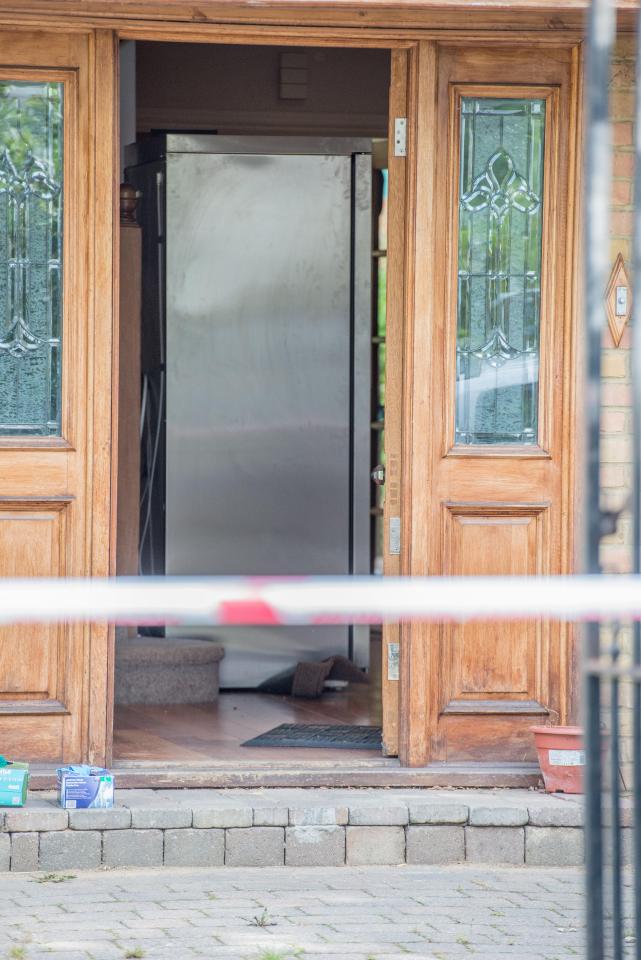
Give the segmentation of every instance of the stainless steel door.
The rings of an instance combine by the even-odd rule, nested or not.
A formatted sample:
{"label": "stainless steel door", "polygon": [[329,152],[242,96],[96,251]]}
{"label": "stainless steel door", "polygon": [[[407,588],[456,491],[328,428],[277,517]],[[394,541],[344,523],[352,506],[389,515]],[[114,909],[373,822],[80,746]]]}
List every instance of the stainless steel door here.
{"label": "stainless steel door", "polygon": [[[352,156],[272,155],[181,153],[167,156],[167,412],[166,573],[171,574],[346,574],[350,571],[351,480],[350,457],[351,366]],[[225,686],[253,686],[302,659],[318,659],[333,653],[347,653],[347,629],[326,627],[253,630],[241,628],[215,632],[226,648],[221,680]]]}

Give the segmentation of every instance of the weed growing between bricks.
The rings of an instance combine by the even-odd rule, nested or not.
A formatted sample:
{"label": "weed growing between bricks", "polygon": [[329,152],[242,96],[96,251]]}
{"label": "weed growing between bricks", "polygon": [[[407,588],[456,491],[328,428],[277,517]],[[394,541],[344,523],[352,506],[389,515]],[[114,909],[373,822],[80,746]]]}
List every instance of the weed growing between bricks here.
{"label": "weed growing between bricks", "polygon": [[35,878],[33,882],[44,883],[62,883],[71,880],[76,879],[76,875],[72,874],[64,874],[46,873]]}
{"label": "weed growing between bricks", "polygon": [[266,950],[261,953],[258,960],[293,960],[293,958],[300,956],[300,951],[296,951],[292,953],[277,952],[272,950]]}
{"label": "weed growing between bricks", "polygon": [[272,919],[265,909],[261,914],[255,916],[248,921],[249,925],[259,927],[277,926],[276,922]]}

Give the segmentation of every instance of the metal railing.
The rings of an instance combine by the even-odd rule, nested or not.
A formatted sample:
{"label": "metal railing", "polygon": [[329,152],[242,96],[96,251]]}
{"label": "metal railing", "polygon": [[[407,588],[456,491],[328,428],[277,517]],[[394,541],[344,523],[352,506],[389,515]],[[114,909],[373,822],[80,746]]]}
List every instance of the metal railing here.
{"label": "metal railing", "polygon": [[[608,639],[599,623],[586,625],[583,664],[584,688],[586,830],[587,960],[621,960],[624,956],[641,960],[641,627],[636,620],[631,627],[631,647],[622,643],[622,627],[613,622]],[[592,0],[588,29],[586,71],[585,210],[585,336],[586,349],[585,462],[586,476],[584,572],[600,574],[599,549],[606,518],[600,503],[601,345],[605,320],[604,301],[608,251],[611,174],[611,146],[609,112],[610,64],[616,24],[615,0]],[[633,436],[633,572],[641,573],[641,313],[635,303],[632,330]],[[633,288],[641,301],[641,57],[636,57],[636,87],[634,262]],[[624,784],[621,777],[621,699],[632,691],[632,783]],[[623,826],[632,811],[631,850],[623,850]],[[626,787],[631,795],[632,807],[623,795]],[[623,859],[632,861],[629,876]]]}

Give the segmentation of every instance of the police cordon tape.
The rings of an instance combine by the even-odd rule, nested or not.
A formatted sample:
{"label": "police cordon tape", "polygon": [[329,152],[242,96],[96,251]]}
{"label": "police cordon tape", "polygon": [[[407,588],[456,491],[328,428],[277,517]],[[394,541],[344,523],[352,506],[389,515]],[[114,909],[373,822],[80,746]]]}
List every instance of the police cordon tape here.
{"label": "police cordon tape", "polygon": [[567,621],[641,620],[641,576],[594,576],[506,577],[435,577],[417,578],[379,577],[145,577],[90,579],[0,579],[0,624],[75,622],[109,622],[121,625],[172,625],[176,626],[368,624],[404,621],[512,620],[541,617]]}

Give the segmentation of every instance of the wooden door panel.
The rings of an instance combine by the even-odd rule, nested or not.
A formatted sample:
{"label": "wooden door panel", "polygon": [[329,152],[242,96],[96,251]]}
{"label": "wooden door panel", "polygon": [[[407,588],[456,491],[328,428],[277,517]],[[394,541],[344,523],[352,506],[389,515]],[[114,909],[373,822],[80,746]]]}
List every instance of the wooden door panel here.
{"label": "wooden door panel", "polygon": [[67,718],[62,715],[49,715],[43,718],[43,713],[33,716],[26,714],[19,704],[17,708],[3,706],[0,724],[2,739],[3,755],[12,758],[24,758],[34,761],[48,762],[61,756],[61,745],[64,740],[64,732]]}
{"label": "wooden door panel", "polygon": [[[417,261],[431,264],[430,274],[415,277],[412,413],[413,490],[421,492],[412,504],[412,573],[440,575],[542,575],[570,571],[573,412],[572,283],[569,267],[575,252],[573,198],[577,101],[576,52],[567,47],[531,50],[482,44],[476,47],[434,44],[424,54],[425,71],[419,79],[422,118],[418,126]],[[480,760],[522,761],[534,758],[529,727],[535,722],[556,722],[567,715],[569,636],[566,628],[541,622],[496,623],[411,627],[409,668],[414,670],[405,735],[409,762]],[[427,441],[427,455],[417,448]]]}
{"label": "wooden door panel", "polygon": [[[442,714],[480,714],[548,713],[540,701],[546,683],[540,667],[546,662],[544,646],[547,635],[547,625],[530,621],[502,624],[475,623],[443,627],[444,665]],[[443,506],[443,571],[445,575],[462,576],[482,573],[489,576],[534,575],[546,572],[549,567],[548,504],[490,504],[448,503]]]}
{"label": "wooden door panel", "polygon": [[[65,627],[43,625],[30,625],[16,628],[0,628],[0,702],[27,700],[31,709],[41,706],[49,711],[56,706],[64,713],[64,667],[61,657],[61,650],[65,645]],[[51,577],[64,576],[66,572],[67,520],[68,501],[48,502],[19,501],[9,504],[0,502],[0,577]]]}
{"label": "wooden door panel", "polygon": [[543,723],[545,718],[535,715],[483,714],[470,712],[466,714],[451,715],[447,714],[443,715],[439,732],[445,746],[440,757],[444,762],[471,762],[488,764],[533,762],[537,759],[529,727],[534,723]]}
{"label": "wooden door panel", "polygon": [[[0,129],[0,152],[3,157],[3,189],[0,201],[0,272],[13,277],[12,284],[0,284],[0,577],[84,576],[109,572],[109,497],[99,488],[105,463],[109,477],[111,401],[107,391],[97,398],[96,387],[105,369],[111,374],[111,314],[103,327],[103,302],[110,314],[110,299],[94,269],[94,233],[100,229],[95,189],[112,181],[111,169],[97,175],[95,68],[98,46],[94,31],[54,32],[0,28],[0,95],[5,122]],[[4,752],[24,760],[89,760],[87,747],[93,707],[93,677],[97,674],[102,627],[29,625],[0,629],[0,736]],[[106,746],[107,719],[105,710],[97,722],[102,731],[102,757]],[[111,264],[108,255],[101,264],[111,291]],[[101,230],[110,236],[110,221]],[[94,403],[103,417],[94,417]]]}

